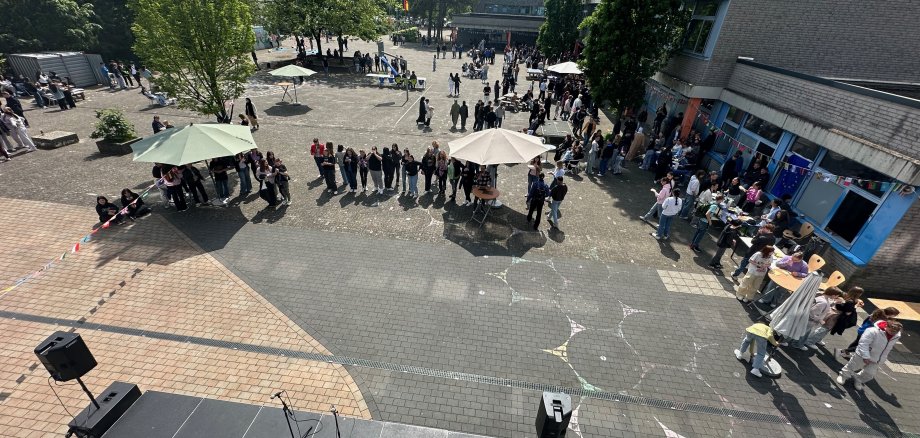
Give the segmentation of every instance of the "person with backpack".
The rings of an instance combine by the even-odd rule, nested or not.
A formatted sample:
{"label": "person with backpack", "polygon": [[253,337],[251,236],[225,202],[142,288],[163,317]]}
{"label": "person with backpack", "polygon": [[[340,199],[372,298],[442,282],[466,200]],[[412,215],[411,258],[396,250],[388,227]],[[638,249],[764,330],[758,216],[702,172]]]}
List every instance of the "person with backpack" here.
{"label": "person with backpack", "polygon": [[559,208],[567,193],[568,189],[563,180],[563,176],[558,176],[556,179],[556,183],[552,189],[550,189],[550,217],[548,221],[553,229],[559,229],[558,223],[559,213]]}
{"label": "person with backpack", "polygon": [[[547,197],[550,195],[550,190],[544,181],[545,176],[542,172],[538,177],[538,180],[531,186],[527,197],[527,201],[529,208],[527,218],[528,223],[529,221],[534,220],[533,230],[538,230],[541,218],[543,206]],[[536,218],[532,219],[533,213],[536,213]]]}
{"label": "person with backpack", "polygon": [[722,232],[717,242],[717,250],[708,266],[714,269],[720,269],[724,266],[721,265],[721,259],[727,249],[734,246],[738,237],[738,232],[743,222],[738,219],[732,219]]}
{"label": "person with backpack", "polygon": [[696,227],[697,229],[690,243],[690,249],[696,252],[703,252],[699,246],[701,241],[714,221],[718,219],[719,205],[724,199],[722,195],[718,194],[712,202],[704,203],[699,203],[695,212],[697,219]]}

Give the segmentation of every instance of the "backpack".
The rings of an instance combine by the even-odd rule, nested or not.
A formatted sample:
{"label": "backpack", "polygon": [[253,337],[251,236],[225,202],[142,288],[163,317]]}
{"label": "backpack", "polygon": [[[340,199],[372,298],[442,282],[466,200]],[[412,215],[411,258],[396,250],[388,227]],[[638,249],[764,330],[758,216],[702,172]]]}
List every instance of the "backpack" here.
{"label": "backpack", "polygon": [[711,205],[717,205],[714,203],[711,203],[707,204],[701,204],[697,206],[695,212],[695,216],[700,217],[705,217],[706,214],[709,209]]}

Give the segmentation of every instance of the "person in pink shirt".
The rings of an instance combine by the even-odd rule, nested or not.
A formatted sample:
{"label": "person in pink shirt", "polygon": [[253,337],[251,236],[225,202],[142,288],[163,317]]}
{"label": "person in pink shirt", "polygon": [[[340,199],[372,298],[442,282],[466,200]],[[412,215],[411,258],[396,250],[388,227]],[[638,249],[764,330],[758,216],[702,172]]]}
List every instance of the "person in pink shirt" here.
{"label": "person in pink shirt", "polygon": [[665,177],[660,180],[661,186],[662,186],[660,190],[650,189],[656,198],[656,202],[645,215],[640,216],[640,219],[646,222],[650,220],[652,216],[660,216],[663,202],[668,198],[673,188],[673,183],[669,178]]}

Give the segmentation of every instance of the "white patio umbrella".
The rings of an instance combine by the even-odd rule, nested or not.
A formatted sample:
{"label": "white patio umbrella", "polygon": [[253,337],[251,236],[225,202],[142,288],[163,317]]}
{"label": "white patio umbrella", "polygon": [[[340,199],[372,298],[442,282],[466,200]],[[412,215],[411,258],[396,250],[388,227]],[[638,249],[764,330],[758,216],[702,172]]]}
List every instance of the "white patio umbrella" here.
{"label": "white patio umbrella", "polygon": [[808,324],[809,312],[814,302],[822,280],[821,274],[813,271],[800,285],[785,302],[770,313],[771,322],[770,326],[776,332],[791,340],[800,339],[808,330]]}
{"label": "white patio umbrella", "polygon": [[[270,75],[282,77],[298,77],[305,76],[307,77],[316,74],[316,72],[306,68],[291,64],[288,65],[271,71],[269,73]],[[297,97],[297,89],[296,84],[293,87],[295,100],[294,104],[299,105]]]}
{"label": "white patio umbrella", "polygon": [[564,62],[562,63],[553,65],[547,68],[549,71],[562,74],[582,74],[583,72],[576,63],[572,62]]}
{"label": "white patio umbrella", "polygon": [[481,165],[526,163],[531,159],[541,154],[554,149],[552,145],[544,145],[541,138],[514,131],[498,128],[500,129],[486,129],[466,136],[460,139],[448,142],[449,154],[455,158],[470,161]]}

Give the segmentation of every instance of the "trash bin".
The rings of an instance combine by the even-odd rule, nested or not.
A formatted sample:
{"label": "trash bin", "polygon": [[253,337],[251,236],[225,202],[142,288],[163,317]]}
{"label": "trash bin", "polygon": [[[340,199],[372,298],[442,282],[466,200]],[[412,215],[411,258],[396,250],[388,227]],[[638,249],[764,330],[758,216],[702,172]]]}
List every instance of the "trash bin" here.
{"label": "trash bin", "polygon": [[558,393],[544,392],[541,399],[539,408],[536,419],[536,429],[538,438],[561,438],[565,437],[567,428],[571,417],[572,409],[570,396],[563,393]]}

